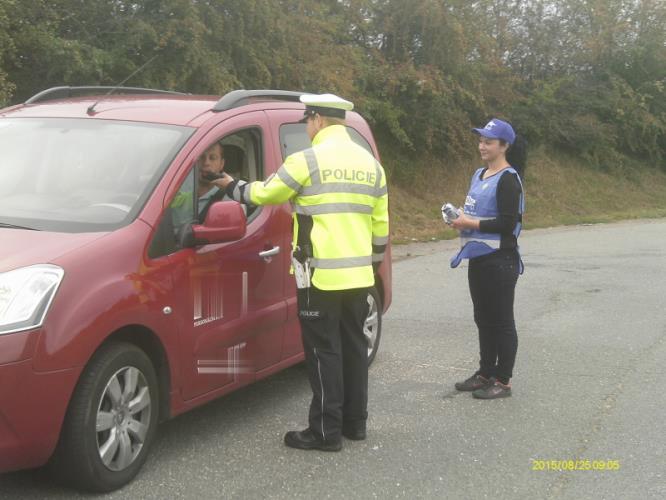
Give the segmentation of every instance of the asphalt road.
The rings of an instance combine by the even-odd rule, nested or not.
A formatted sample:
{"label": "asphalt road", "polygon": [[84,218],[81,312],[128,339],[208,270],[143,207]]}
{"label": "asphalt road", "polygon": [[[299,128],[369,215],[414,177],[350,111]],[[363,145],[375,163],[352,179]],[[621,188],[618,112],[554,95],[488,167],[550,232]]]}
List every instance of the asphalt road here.
{"label": "asphalt road", "polygon": [[[453,241],[395,247],[394,304],[385,319],[380,352],[371,370],[369,436],[365,442],[345,442],[341,453],[305,452],[286,448],[281,442],[284,431],[305,427],[309,390],[302,364],[162,425],[159,439],[144,469],[132,484],[103,498],[115,499],[214,498],[488,498],[497,499],[666,498],[666,400],[664,388],[666,356],[666,221],[658,220],[524,232],[522,246],[526,270],[517,287],[518,358],[513,381],[513,398],[484,402],[454,391],[452,383],[473,373],[477,362],[477,341],[464,269],[451,270],[447,262],[456,245]],[[0,498],[86,498],[54,485],[37,470],[0,476]],[[618,461],[619,470],[550,471],[543,461]]]}

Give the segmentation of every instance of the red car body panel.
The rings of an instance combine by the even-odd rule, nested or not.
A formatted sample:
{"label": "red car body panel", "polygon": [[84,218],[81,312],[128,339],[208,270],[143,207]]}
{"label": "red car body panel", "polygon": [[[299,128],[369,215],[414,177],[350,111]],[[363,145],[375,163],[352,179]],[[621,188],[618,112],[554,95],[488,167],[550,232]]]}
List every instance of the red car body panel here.
{"label": "red car body panel", "polygon": [[61,370],[48,373],[35,373],[29,360],[11,364],[0,365],[0,402],[2,406],[0,413],[0,471],[34,467],[44,464],[52,454],[58,439],[62,423],[71,394],[80,374],[78,369]]}
{"label": "red car body panel", "polygon": [[[177,415],[304,359],[296,310],[296,288],[290,273],[291,213],[288,204],[262,207],[240,240],[187,248],[156,258],[149,258],[149,247],[163,214],[192,165],[215,137],[249,128],[259,131],[262,142],[261,158],[264,178],[277,170],[282,161],[278,127],[284,123],[294,123],[302,117],[302,104],[266,101],[221,112],[211,111],[218,98],[204,96],[110,97],[61,100],[14,107],[0,111],[0,117],[68,117],[132,121],[191,126],[194,132],[171,162],[134,221],[111,232],[66,233],[0,228],[0,273],[35,264],[55,264],[65,273],[42,326],[32,330],[0,335],[0,472],[43,465],[55,449],[70,398],[83,370],[99,347],[112,336],[123,335],[158,347],[152,355],[166,392],[166,417]],[[391,304],[390,246],[379,272],[383,311]],[[379,158],[370,129],[361,117],[352,112],[347,123],[364,136]],[[258,253],[278,246],[281,251],[271,258],[262,258]],[[92,114],[86,114],[89,106],[99,100]]]}

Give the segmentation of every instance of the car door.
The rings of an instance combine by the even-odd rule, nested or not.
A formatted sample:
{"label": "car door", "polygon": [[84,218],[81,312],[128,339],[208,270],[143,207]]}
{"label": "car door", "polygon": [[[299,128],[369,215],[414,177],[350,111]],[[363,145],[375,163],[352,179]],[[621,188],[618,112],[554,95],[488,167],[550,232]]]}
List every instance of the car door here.
{"label": "car door", "polygon": [[[274,144],[274,155],[282,161],[288,156],[294,153],[311,147],[312,145],[307,133],[305,124],[300,122],[303,115],[302,110],[290,110],[282,109],[278,111],[267,112],[271,128],[271,136],[279,139]],[[300,355],[303,350],[300,325],[297,313],[297,303],[295,281],[292,276],[286,280],[286,296],[288,311],[288,317],[282,349],[282,355],[284,359]],[[374,151],[369,143],[353,126],[347,125],[347,130],[352,140],[364,148],[374,156]]]}
{"label": "car door", "polygon": [[[176,316],[179,326],[180,353],[183,381],[181,390],[183,399],[188,400],[222,388],[227,390],[254,380],[255,373],[273,365],[281,359],[282,343],[287,313],[284,295],[288,267],[287,260],[292,220],[287,206],[259,207],[249,213],[246,235],[240,240],[181,249],[168,255],[173,271]],[[272,156],[272,142],[267,130],[267,121],[264,112],[251,112],[228,119],[213,128],[193,150],[187,162],[192,164],[215,141],[233,141],[245,148],[249,180],[261,180],[275,171],[277,166]]]}
{"label": "car door", "polygon": [[[298,122],[302,119],[303,110],[288,110],[282,109],[268,113],[272,137],[279,139],[273,143],[273,154],[281,163],[288,155],[311,147],[311,142],[306,131],[306,125]],[[300,324],[298,319],[297,308],[296,286],[293,276],[288,276],[285,287],[288,315],[282,349],[283,360],[302,354],[303,349]]]}

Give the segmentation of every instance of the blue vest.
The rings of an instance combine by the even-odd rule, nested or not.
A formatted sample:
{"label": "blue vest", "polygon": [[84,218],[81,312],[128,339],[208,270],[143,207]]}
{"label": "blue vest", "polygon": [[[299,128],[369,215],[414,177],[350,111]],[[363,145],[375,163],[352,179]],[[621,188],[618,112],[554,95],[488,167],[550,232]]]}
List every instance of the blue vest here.
{"label": "blue vest", "polygon": [[[469,191],[464,204],[464,213],[474,219],[483,220],[497,218],[499,214],[497,204],[497,186],[500,179],[507,171],[516,175],[521,186],[521,191],[519,207],[521,217],[524,212],[525,205],[522,182],[514,169],[510,167],[484,180],[481,180],[481,173],[485,168],[480,168],[473,174]],[[492,253],[500,248],[501,235],[497,233],[485,233],[478,230],[462,230],[460,234],[461,238],[461,249],[451,260],[451,267],[455,268],[459,265],[462,259],[469,259]],[[512,233],[518,238],[522,225],[519,219]],[[521,261],[521,275],[523,266]]]}

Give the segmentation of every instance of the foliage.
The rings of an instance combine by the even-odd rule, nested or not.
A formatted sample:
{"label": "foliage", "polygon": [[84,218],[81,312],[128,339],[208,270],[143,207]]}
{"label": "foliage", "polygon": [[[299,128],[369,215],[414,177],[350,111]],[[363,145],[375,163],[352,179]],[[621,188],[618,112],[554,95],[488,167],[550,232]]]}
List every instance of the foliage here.
{"label": "foliage", "polygon": [[338,93],[353,100],[372,125],[380,140],[407,157],[437,155],[453,162],[471,156],[475,140],[468,130],[494,116],[510,119],[533,146],[541,144],[580,157],[603,169],[629,158],[648,161],[666,171],[666,4],[661,0],[273,0],[0,0],[0,104],[20,102],[49,85],[115,85],[155,55],[156,59],[126,84],[219,95],[236,88],[279,88]]}

